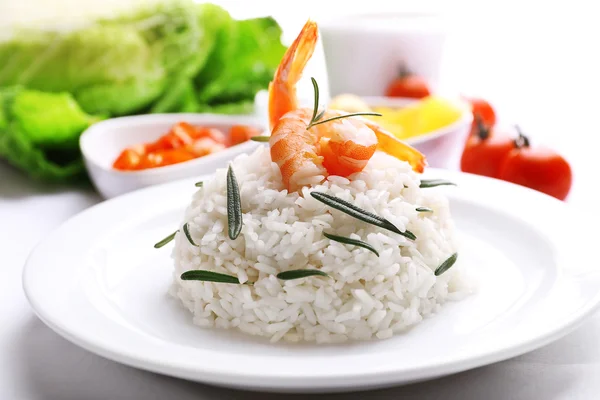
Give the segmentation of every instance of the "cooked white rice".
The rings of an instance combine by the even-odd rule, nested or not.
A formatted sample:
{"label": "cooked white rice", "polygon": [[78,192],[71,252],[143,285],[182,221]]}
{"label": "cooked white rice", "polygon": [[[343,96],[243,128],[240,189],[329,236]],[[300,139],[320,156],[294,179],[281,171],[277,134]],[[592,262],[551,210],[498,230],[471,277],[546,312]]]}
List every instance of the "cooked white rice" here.
{"label": "cooked white rice", "polygon": [[[184,234],[176,234],[173,256],[175,262],[174,281],[171,291],[193,315],[193,322],[201,327],[237,329],[248,334],[266,336],[273,342],[281,340],[325,343],[376,338],[383,339],[405,330],[438,311],[444,302],[465,296],[467,287],[461,275],[459,263],[437,278],[433,271],[458,248],[447,200],[438,188],[419,189],[420,175],[413,172],[408,164],[378,152],[363,171],[347,179],[331,175],[326,182],[303,188],[302,196],[283,190],[279,168],[271,160],[267,147],[260,147],[254,153],[237,157],[232,164],[239,184],[243,214],[243,228],[237,240],[229,240],[227,232],[226,188],[226,169],[221,169],[196,192],[181,224],[188,222],[191,235],[198,247],[191,245]],[[403,231],[407,228],[418,237],[415,241],[357,220],[318,201],[308,194],[312,189],[333,194],[362,208],[385,217]],[[182,272],[201,269],[237,276],[241,282],[255,282],[253,286],[180,280]],[[283,281],[274,276],[279,272],[299,269],[320,269],[332,277],[312,277]],[[363,248],[331,241],[323,236],[323,232],[365,240],[379,252],[380,257]],[[415,211],[418,206],[431,208],[433,213]]]}

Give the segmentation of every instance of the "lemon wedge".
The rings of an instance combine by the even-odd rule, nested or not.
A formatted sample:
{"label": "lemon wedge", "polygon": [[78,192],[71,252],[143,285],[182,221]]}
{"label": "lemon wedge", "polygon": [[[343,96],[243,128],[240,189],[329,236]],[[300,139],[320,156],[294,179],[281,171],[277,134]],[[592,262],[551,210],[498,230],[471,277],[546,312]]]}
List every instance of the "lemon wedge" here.
{"label": "lemon wedge", "polygon": [[445,98],[437,96],[430,96],[419,102],[419,120],[417,130],[421,133],[427,133],[447,126],[459,120],[463,112],[463,109],[460,104],[455,101]]}
{"label": "lemon wedge", "polygon": [[445,127],[459,120],[464,112],[464,105],[455,100],[436,95],[428,96],[402,108],[396,108],[381,106],[369,106],[361,97],[351,94],[343,94],[335,97],[329,104],[329,108],[345,111],[350,113],[357,112],[377,112],[383,116],[364,116],[377,123],[383,128],[392,133],[400,139],[406,139],[428,133]]}
{"label": "lemon wedge", "polygon": [[415,104],[404,108],[397,109],[386,107],[374,107],[373,111],[383,115],[380,117],[368,117],[376,122],[385,129],[389,131],[401,139],[405,139],[419,134],[419,109]]}

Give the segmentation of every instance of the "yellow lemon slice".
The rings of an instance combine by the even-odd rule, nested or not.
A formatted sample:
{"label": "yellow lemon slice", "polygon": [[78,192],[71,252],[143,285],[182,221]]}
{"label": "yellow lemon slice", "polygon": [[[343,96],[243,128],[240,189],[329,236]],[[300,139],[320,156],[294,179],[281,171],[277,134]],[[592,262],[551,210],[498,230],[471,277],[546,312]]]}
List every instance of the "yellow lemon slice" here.
{"label": "yellow lemon slice", "polygon": [[437,96],[429,96],[419,102],[419,114],[417,131],[422,134],[427,133],[442,128],[451,124],[460,119],[463,112],[463,109],[460,104],[455,101],[445,98]]}
{"label": "yellow lemon slice", "polygon": [[419,118],[419,109],[415,104],[404,108],[397,109],[386,107],[374,107],[373,111],[380,113],[382,117],[370,117],[375,121],[379,123],[384,129],[386,129],[401,139],[405,139],[419,134],[418,130]]}
{"label": "yellow lemon slice", "polygon": [[348,94],[344,94],[335,97],[329,104],[329,108],[351,112],[377,112],[383,116],[365,116],[369,119],[377,123],[383,128],[392,133],[400,139],[406,139],[424,134],[440,129],[453,123],[460,119],[464,110],[464,105],[456,101],[436,95],[429,96],[405,107],[399,108],[376,106],[371,107],[359,96]]}

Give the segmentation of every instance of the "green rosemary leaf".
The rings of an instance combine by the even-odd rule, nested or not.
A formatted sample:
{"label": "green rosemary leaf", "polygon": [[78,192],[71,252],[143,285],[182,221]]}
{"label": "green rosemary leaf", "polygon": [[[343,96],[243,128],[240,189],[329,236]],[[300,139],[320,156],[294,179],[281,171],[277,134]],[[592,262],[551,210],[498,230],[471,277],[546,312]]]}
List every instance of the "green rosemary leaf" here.
{"label": "green rosemary leaf", "polygon": [[379,257],[379,254],[376,249],[369,244],[363,241],[355,239],[334,235],[323,232],[323,235],[329,239],[335,241],[345,244],[353,245],[361,247],[366,249],[372,252]]}
{"label": "green rosemary leaf", "polygon": [[311,77],[311,81],[314,89],[314,102],[313,113],[309,127],[310,127],[313,122],[317,120],[316,116],[317,116],[318,109],[319,105],[319,90],[318,85],[314,77]]}
{"label": "green rosemary leaf", "polygon": [[329,277],[329,275],[319,270],[304,269],[302,270],[293,270],[282,272],[277,274],[277,278],[283,280],[287,280],[298,279],[311,276],[322,276]]}
{"label": "green rosemary leaf", "polygon": [[317,122],[311,123],[307,129],[308,129],[313,126],[329,122],[334,120],[351,117],[356,116],[381,116],[383,115],[379,113],[367,112],[360,112],[358,113],[352,113],[338,116],[319,121]]}
{"label": "green rosemary leaf", "polygon": [[417,238],[415,234],[410,231],[406,230],[404,232],[400,232],[401,235],[411,240],[416,240]]}
{"label": "green rosemary leaf", "polygon": [[190,244],[191,244],[194,246],[198,247],[198,246],[193,240],[191,235],[189,231],[189,227],[188,223],[185,223],[183,226],[183,231],[186,237]]}
{"label": "green rosemary leaf", "polygon": [[228,234],[230,239],[233,240],[237,238],[241,231],[243,222],[242,217],[241,202],[238,184],[233,170],[230,164],[228,169],[227,178],[227,206],[228,228]]}
{"label": "green rosemary leaf", "polygon": [[158,242],[154,245],[154,248],[160,248],[172,241],[175,237],[175,236],[178,231],[178,230],[168,236]]}
{"label": "green rosemary leaf", "polygon": [[416,210],[418,212],[433,212],[433,210],[427,207],[417,207]]}
{"label": "green rosemary leaf", "polygon": [[319,121],[324,115],[326,111],[327,110],[323,110],[316,116],[315,121]]}
{"label": "green rosemary leaf", "polygon": [[197,187],[203,187],[203,183],[201,180],[200,182],[196,182],[195,185]]}
{"label": "green rosemary leaf", "polygon": [[312,191],[311,196],[321,202],[329,206],[345,213],[355,218],[406,237],[414,241],[417,237],[411,232],[407,230],[403,232],[399,230],[396,226],[386,219],[372,213],[366,211],[348,202],[337,197],[316,191]]}
{"label": "green rosemary leaf", "polygon": [[421,188],[427,188],[445,185],[452,185],[456,186],[456,184],[452,182],[446,180],[440,179],[433,179],[429,180],[421,180],[420,187]]}
{"label": "green rosemary leaf", "polygon": [[441,275],[454,265],[457,259],[458,254],[456,252],[452,255],[446,260],[435,270],[434,275],[437,276]]}
{"label": "green rosemary leaf", "polygon": [[311,81],[313,86],[314,92],[314,98],[313,113],[310,121],[307,127],[307,130],[314,126],[342,118],[346,118],[356,116],[383,116],[379,113],[369,112],[364,112],[352,113],[335,117],[329,118],[325,120],[320,120],[324,115],[326,111],[324,110],[318,114],[319,102],[319,90],[318,85],[314,77],[311,77]]}
{"label": "green rosemary leaf", "polygon": [[203,281],[223,283],[240,284],[240,282],[237,277],[220,273],[203,270],[191,270],[184,272],[181,276],[181,280],[190,280]]}
{"label": "green rosemary leaf", "polygon": [[254,136],[250,138],[252,141],[259,142],[269,142],[270,138],[270,136]]}

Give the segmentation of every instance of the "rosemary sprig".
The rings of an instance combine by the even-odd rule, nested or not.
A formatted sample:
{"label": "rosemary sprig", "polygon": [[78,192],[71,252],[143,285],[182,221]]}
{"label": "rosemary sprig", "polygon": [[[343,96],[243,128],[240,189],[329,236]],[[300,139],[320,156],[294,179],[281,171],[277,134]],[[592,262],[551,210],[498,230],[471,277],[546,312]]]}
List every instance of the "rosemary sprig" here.
{"label": "rosemary sprig", "polygon": [[307,129],[309,129],[313,126],[314,126],[325,123],[335,120],[345,118],[356,116],[381,116],[383,115],[379,113],[369,112],[360,112],[356,113],[353,113],[337,116],[323,120],[316,122],[311,122]]}
{"label": "rosemary sprig", "polygon": [[311,77],[311,81],[313,85],[314,91],[314,99],[313,114],[311,119],[307,127],[307,130],[313,127],[313,126],[329,122],[334,120],[356,116],[383,116],[380,113],[368,112],[351,113],[345,115],[337,116],[323,120],[321,120],[325,113],[325,109],[318,114],[319,102],[319,90],[318,85],[314,77]]}
{"label": "rosemary sprig", "polygon": [[191,235],[189,231],[189,227],[188,223],[185,223],[183,226],[183,231],[186,237],[190,244],[191,244],[194,246],[198,247],[198,246],[193,240]]}
{"label": "rosemary sprig", "polygon": [[[314,92],[314,97],[313,114],[311,118],[311,121],[306,129],[310,129],[312,122],[317,120],[316,118],[318,113],[319,101],[319,90],[318,85],[315,78],[311,76],[311,81],[313,86]],[[321,116],[321,118],[324,113],[324,110],[320,115]]]}
{"label": "rosemary sprig", "polygon": [[238,184],[233,170],[230,164],[228,169],[227,178],[227,206],[228,228],[228,235],[231,240],[235,240],[239,235],[241,231],[243,222],[242,217],[241,202]]}
{"label": "rosemary sprig", "polygon": [[418,212],[433,212],[433,210],[427,207],[417,207],[416,210]]}
{"label": "rosemary sprig", "polygon": [[434,273],[435,276],[438,276],[442,274],[447,271],[447,270],[453,266],[457,259],[458,254],[454,253],[437,268]]}
{"label": "rosemary sprig", "polygon": [[277,278],[283,280],[287,280],[298,279],[311,276],[322,276],[329,277],[328,274],[319,270],[304,269],[302,270],[293,270],[282,272],[277,274]]}
{"label": "rosemary sprig", "polygon": [[327,110],[323,110],[316,116],[315,120],[318,121],[323,117],[326,111]]}
{"label": "rosemary sprig", "polygon": [[[181,279],[186,280],[205,281],[222,283],[241,284],[237,277],[225,274],[203,270],[191,270],[185,272],[181,275]],[[247,284],[252,284],[251,282]]]}
{"label": "rosemary sprig", "polygon": [[270,138],[270,136],[254,136],[250,138],[252,141],[259,142],[269,142]]}
{"label": "rosemary sprig", "polygon": [[416,236],[411,232],[407,230],[403,232],[401,231],[387,219],[366,211],[346,201],[334,196],[319,192],[313,191],[309,194],[314,198],[329,206],[345,213],[357,219],[404,236],[409,239],[415,240]]}
{"label": "rosemary sprig", "polygon": [[158,242],[154,245],[154,248],[160,248],[172,241],[175,237],[175,236],[178,231],[178,230],[168,236]]}
{"label": "rosemary sprig", "polygon": [[355,239],[334,235],[323,232],[323,235],[329,239],[338,242],[345,244],[353,245],[361,247],[366,249],[372,252],[379,257],[379,254],[376,249],[369,244],[363,241]]}
{"label": "rosemary sprig", "polygon": [[421,188],[427,188],[445,185],[452,185],[456,186],[456,184],[452,182],[446,180],[440,179],[433,179],[429,180],[421,180],[420,187]]}
{"label": "rosemary sprig", "polygon": [[[408,230],[406,230],[403,232],[402,232],[398,230],[398,232],[395,232],[411,240],[416,240],[417,238],[415,234]],[[393,227],[396,229],[397,229],[395,226]]]}
{"label": "rosemary sprig", "polygon": [[197,187],[203,187],[203,181],[199,181],[201,182],[196,182],[195,185]]}

